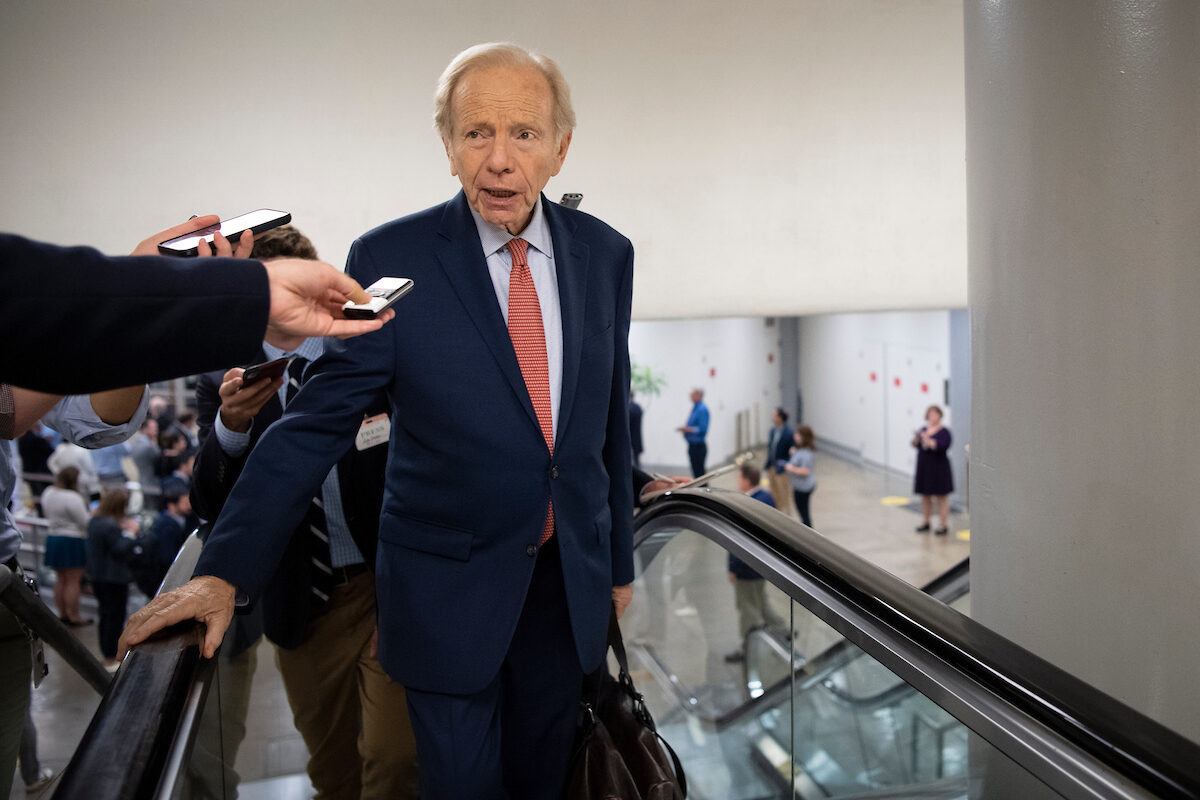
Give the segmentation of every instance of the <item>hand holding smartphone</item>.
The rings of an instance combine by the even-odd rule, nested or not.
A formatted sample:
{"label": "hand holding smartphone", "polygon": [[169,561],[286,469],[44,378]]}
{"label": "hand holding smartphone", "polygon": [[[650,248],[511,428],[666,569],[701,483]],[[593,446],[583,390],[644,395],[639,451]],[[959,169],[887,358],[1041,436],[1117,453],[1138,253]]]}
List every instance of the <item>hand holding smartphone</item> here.
{"label": "hand holding smartphone", "polygon": [[373,319],[411,291],[415,287],[413,282],[410,278],[386,277],[378,280],[364,290],[371,298],[368,303],[358,304],[348,301],[343,305],[343,314],[346,319]]}
{"label": "hand holding smartphone", "polygon": [[198,255],[200,242],[204,241],[211,245],[218,231],[227,239],[234,243],[247,229],[255,235],[285,224],[291,221],[291,213],[270,209],[258,209],[258,210],[227,219],[219,224],[200,229],[159,243],[158,249],[161,254],[189,257]]}

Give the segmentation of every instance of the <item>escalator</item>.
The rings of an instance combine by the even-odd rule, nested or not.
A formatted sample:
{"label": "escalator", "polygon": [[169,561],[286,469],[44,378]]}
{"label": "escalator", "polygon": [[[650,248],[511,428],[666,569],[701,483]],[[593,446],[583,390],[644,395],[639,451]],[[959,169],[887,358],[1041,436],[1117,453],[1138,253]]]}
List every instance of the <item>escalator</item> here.
{"label": "escalator", "polygon": [[[919,798],[1200,797],[1200,748],[970,620],[969,564],[959,564],[918,591],[769,508],[739,494],[702,489],[678,493],[642,513],[636,530],[637,602],[622,621],[634,676],[664,734],[683,759],[693,797],[738,800],[904,797]],[[731,552],[766,578],[766,600],[787,625],[755,627],[743,639],[725,566]],[[723,656],[740,645],[745,657],[732,665]]]}
{"label": "escalator", "polygon": [[[919,590],[741,493],[691,488],[661,498],[639,514],[635,536],[635,601],[621,621],[634,678],[663,734],[684,761],[692,800],[816,800],[820,798],[1190,798],[1200,800],[1200,747],[1038,658],[969,619],[969,564],[960,564]],[[220,742],[196,741],[205,714],[221,713],[212,670],[197,656],[195,626],[188,626],[128,656],[53,797],[193,797],[198,759],[219,764]],[[726,566],[732,553],[762,576],[771,623],[742,629]],[[191,567],[181,560],[167,580],[183,580]],[[196,541],[183,555],[195,559]]]}

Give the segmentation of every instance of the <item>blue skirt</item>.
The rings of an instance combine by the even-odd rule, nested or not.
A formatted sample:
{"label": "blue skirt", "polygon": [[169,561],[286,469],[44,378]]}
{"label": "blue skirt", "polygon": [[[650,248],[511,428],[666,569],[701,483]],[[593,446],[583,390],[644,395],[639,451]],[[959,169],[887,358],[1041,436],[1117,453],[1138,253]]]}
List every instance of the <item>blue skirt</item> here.
{"label": "blue skirt", "polygon": [[82,568],[86,566],[86,547],[84,538],[56,535],[48,535],[44,559],[45,566],[54,569],[61,569]]}

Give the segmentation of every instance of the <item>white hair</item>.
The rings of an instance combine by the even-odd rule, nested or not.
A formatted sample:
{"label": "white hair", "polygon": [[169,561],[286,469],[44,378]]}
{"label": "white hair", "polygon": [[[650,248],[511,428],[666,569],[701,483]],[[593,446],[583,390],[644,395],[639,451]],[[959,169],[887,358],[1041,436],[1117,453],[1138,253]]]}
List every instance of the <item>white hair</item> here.
{"label": "white hair", "polygon": [[498,43],[494,42],[473,46],[459,53],[449,64],[439,79],[435,96],[435,108],[434,119],[435,127],[443,140],[449,140],[452,127],[452,100],[454,92],[464,75],[473,70],[502,66],[527,66],[535,68],[545,77],[551,90],[552,108],[552,118],[556,136],[560,139],[572,131],[577,123],[571,102],[569,86],[556,63],[547,57],[528,51],[514,43]]}

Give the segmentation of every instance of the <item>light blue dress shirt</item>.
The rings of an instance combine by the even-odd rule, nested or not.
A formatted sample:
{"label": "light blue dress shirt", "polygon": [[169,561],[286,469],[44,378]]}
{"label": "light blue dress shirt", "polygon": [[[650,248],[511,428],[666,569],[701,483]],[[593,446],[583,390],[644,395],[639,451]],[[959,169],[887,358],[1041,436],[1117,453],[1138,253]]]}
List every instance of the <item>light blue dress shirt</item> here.
{"label": "light blue dress shirt", "polygon": [[[145,417],[148,405],[148,392],[143,391],[142,399],[137,410],[128,422],[120,425],[111,425],[102,421],[95,412],[87,395],[73,395],[62,398],[41,420],[44,425],[58,432],[68,441],[93,449],[123,442],[136,433]],[[6,561],[17,554],[22,538],[12,515],[6,507],[0,508],[0,561]],[[15,452],[11,446],[1,446],[0,451],[0,498],[9,499],[13,494],[17,481]]]}
{"label": "light blue dress shirt", "polygon": [[513,238],[525,239],[530,245],[527,251],[527,262],[537,291],[546,341],[553,430],[556,442],[559,434],[558,423],[562,383],[563,341],[561,309],[552,240],[540,197],[529,225],[516,237],[506,231],[487,222],[472,207],[471,212],[476,224],[493,287],[504,319],[507,325],[509,287],[512,264],[511,255],[505,244]]}
{"label": "light blue dress shirt", "polygon": [[129,446],[123,442],[98,449],[92,452],[93,465],[98,476],[102,477],[119,475],[124,480],[121,459],[130,454]]}
{"label": "light blue dress shirt", "polygon": [[[332,566],[341,567],[365,562],[363,557],[352,536],[345,518],[336,463],[322,482],[322,497],[328,532]],[[322,338],[309,338],[293,351],[284,351],[266,342],[263,343],[263,350],[267,360],[297,356],[307,359],[310,364],[320,358],[324,350],[324,343]],[[250,434],[231,431],[225,427],[218,412],[214,427],[214,432],[223,451],[232,457],[240,457],[249,446]],[[285,398],[288,386],[286,379],[278,391],[280,403],[286,408]]]}

